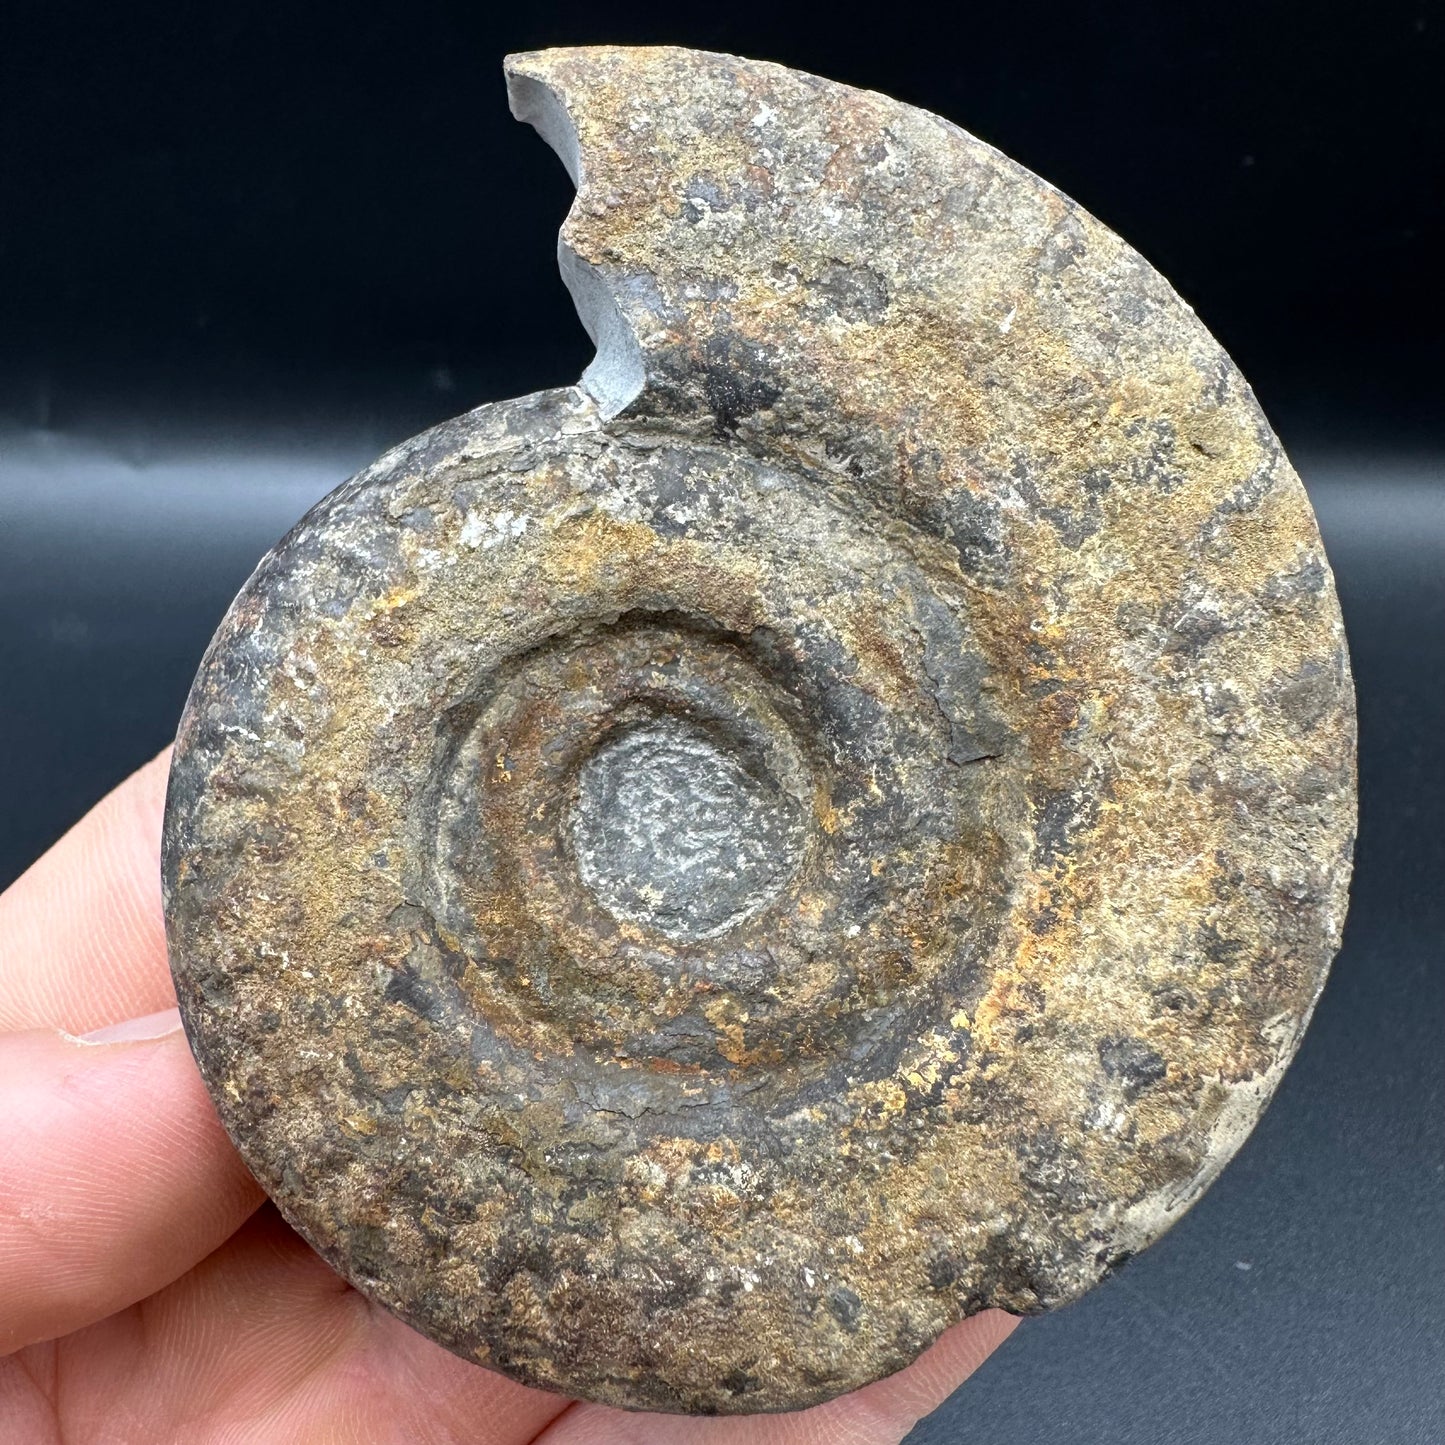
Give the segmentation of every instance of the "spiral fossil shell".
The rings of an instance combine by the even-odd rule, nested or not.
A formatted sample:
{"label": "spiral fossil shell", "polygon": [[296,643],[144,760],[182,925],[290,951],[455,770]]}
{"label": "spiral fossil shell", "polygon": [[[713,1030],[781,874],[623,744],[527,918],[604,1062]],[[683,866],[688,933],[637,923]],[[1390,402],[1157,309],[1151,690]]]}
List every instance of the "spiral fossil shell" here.
{"label": "spiral fossil shell", "polygon": [[1337,603],[1306,496],[1236,369],[1167,284],[1116,237],[1045,183],[943,120],[888,99],[766,64],[681,50],[589,48],[513,58],[512,105],[561,151],[579,188],[562,234],[562,267],[600,351],[580,386],[480,408],[399,447],[323,501],[262,563],[215,636],[179,727],[163,850],[170,945],[186,1028],[226,1126],[287,1217],[350,1281],[448,1348],[525,1382],[631,1407],[707,1413],[785,1409],[825,1399],[903,1366],[958,1317],[991,1305],[1029,1313],[1071,1300],[1169,1227],[1241,1143],[1295,1049],[1340,938],[1354,814],[1353,700]]}

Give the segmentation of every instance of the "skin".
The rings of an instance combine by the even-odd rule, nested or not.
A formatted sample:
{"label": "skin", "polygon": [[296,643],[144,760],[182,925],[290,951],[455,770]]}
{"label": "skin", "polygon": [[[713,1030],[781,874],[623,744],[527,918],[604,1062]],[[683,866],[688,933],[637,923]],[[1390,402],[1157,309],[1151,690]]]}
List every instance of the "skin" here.
{"label": "skin", "polygon": [[0,1437],[17,1445],[245,1445],[542,1445],[833,1445],[892,1445],[946,1398],[1009,1334],[1017,1320],[997,1310],[974,1316],[950,1330],[911,1367],[851,1395],[790,1415],[704,1419],[626,1413],[527,1388],[454,1357],[395,1320],[341,1280],[282,1221],[250,1177],[219,1125],[180,1028],[163,937],[158,856],[168,757],[164,753],[120,785],[0,897],[0,1280]]}

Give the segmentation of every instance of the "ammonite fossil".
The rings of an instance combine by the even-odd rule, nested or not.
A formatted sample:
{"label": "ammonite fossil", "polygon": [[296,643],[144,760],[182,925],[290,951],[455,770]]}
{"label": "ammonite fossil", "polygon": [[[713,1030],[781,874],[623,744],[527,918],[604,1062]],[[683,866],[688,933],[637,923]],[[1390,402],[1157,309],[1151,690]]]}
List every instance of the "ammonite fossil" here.
{"label": "ammonite fossil", "polygon": [[685,50],[590,48],[517,57],[508,66],[513,108],[560,151],[578,187],[561,239],[562,268],[599,351],[580,385],[475,410],[399,447],[325,499],[258,567],[206,654],[178,734],[163,851],[170,946],[186,1026],[224,1122],[287,1218],[346,1278],[449,1349],[526,1382],[628,1407],[697,1412],[773,1411],[819,1401],[903,1366],[951,1322],[989,1305],[1028,1314],[1074,1299],[1177,1220],[1243,1140],[1297,1046],[1341,933],[1354,813],[1353,699],[1338,608],[1309,503],[1245,383],[1187,306],[1137,254],[1049,185],[949,123],[897,102],[775,66]]}

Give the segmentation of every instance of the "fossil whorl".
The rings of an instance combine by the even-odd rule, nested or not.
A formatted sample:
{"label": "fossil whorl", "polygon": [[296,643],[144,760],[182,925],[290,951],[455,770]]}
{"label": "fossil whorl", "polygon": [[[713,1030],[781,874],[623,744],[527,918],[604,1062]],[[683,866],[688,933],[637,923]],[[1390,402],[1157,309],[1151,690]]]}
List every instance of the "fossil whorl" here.
{"label": "fossil whorl", "polygon": [[1073,1299],[1177,1219],[1241,1142],[1292,1056],[1340,937],[1354,812],[1353,703],[1338,608],[1309,503],[1246,385],[1182,300],[1118,238],[1045,183],[947,122],[897,102],[767,64],[680,50],[595,48],[516,57],[508,64],[513,106],[559,149],[579,188],[562,233],[562,267],[600,352],[580,386],[481,408],[401,446],[326,499],[264,560],[216,635],[183,716],[173,768],[164,851],[170,946],[185,1022],[223,1120],[288,1218],[347,1278],[446,1346],[523,1381],[628,1406],[694,1411],[774,1410],[819,1401],[902,1366],[952,1321],[988,1305],[1029,1313]]}

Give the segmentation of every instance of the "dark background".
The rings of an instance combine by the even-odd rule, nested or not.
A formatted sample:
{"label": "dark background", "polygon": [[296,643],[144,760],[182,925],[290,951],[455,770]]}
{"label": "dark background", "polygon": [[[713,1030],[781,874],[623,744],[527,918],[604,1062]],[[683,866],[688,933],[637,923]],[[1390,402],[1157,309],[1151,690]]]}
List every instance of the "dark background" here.
{"label": "dark background", "polygon": [[1445,285],[1445,8],[1435,2],[1014,4],[925,11],[551,4],[527,16],[472,4],[200,6],[6,2],[0,6],[0,886],[99,795],[168,739],[205,641],[258,555],[315,499],[390,443],[473,404],[575,380],[591,352],[554,269],[554,234],[571,194],[561,167],[535,136],[508,118],[499,66],[504,52],[556,43],[669,41],[766,57],[895,95],[954,119],[1074,195],[1169,275],[1249,376],[1310,488],[1335,568],[1354,656],[1361,714],[1362,833],[1347,942],[1299,1058],[1256,1134],[1210,1194],[1171,1235],[1084,1303],[1026,1326],[914,1439],[992,1445],[1416,1445],[1445,1440],[1445,936],[1442,751],[1445,734]]}

